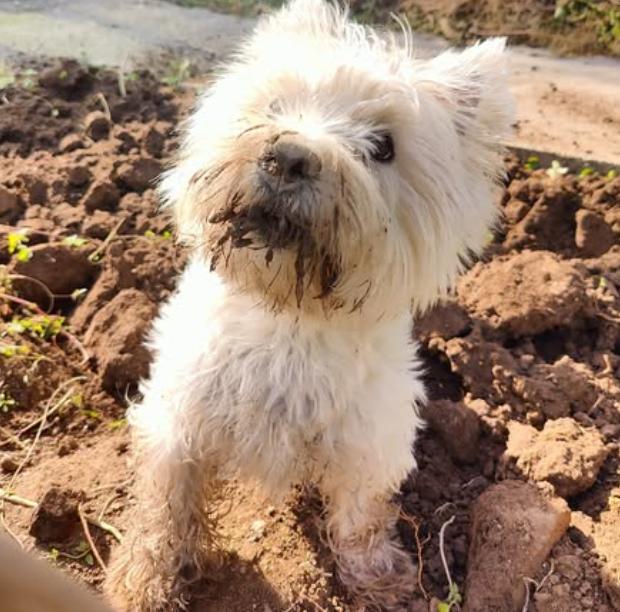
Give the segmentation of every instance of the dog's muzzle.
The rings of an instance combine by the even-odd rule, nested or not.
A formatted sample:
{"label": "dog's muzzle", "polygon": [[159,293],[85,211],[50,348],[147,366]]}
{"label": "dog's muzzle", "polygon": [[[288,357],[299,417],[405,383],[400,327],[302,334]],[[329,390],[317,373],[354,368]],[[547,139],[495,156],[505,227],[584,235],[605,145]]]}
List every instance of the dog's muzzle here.
{"label": "dog's muzzle", "polygon": [[268,146],[260,157],[258,163],[261,179],[265,185],[277,191],[282,189],[293,188],[305,182],[312,181],[319,177],[322,169],[322,164],[318,155],[300,141],[299,137],[292,135],[280,136],[280,138]]}

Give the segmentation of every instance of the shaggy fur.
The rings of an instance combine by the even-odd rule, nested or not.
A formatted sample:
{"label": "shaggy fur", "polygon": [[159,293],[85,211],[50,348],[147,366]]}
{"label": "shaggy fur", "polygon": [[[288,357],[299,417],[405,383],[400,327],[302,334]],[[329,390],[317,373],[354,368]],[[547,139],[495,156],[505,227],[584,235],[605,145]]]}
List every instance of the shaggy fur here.
{"label": "shaggy fur", "polygon": [[193,247],[193,257],[173,298],[163,307],[151,340],[155,359],[149,380],[143,383],[143,401],[129,410],[138,468],[136,519],[109,572],[107,590],[123,610],[149,612],[184,608],[188,585],[217,561],[216,525],[208,511],[219,480],[236,477],[258,480],[274,497],[280,497],[294,484],[310,480],[317,483],[325,501],[328,539],[337,561],[341,579],[362,606],[374,609],[402,610],[415,585],[414,565],[393,534],[397,510],[391,499],[402,481],[415,467],[412,450],[420,420],[415,409],[425,398],[411,332],[411,309],[423,310],[450,287],[465,261],[482,246],[496,216],[491,193],[500,170],[499,144],[510,124],[510,102],[505,83],[502,40],[492,40],[459,53],[449,51],[427,62],[414,59],[407,37],[404,45],[380,38],[370,29],[349,23],[346,13],[319,0],[295,0],[260,26],[206,93],[188,123],[178,163],[162,180],[162,194],[176,215],[180,235]]}

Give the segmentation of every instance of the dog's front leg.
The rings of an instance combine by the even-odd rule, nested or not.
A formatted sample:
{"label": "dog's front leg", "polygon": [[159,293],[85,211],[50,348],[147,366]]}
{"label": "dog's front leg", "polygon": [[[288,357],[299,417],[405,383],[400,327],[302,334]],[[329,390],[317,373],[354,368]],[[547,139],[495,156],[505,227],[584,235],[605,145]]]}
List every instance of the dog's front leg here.
{"label": "dog's front leg", "polygon": [[392,500],[401,480],[416,467],[412,452],[417,418],[409,406],[401,410],[400,414],[374,414],[361,421],[355,416],[342,428],[342,435],[334,450],[320,483],[321,491],[326,503],[328,540],[337,562],[339,576],[362,610],[406,610],[416,583],[415,567],[410,555],[401,547],[395,528],[400,508]]}
{"label": "dog's front leg", "polygon": [[146,396],[145,403],[132,409],[133,431],[137,468],[135,492],[137,503],[123,542],[115,554],[106,579],[106,592],[121,610],[135,612],[169,612],[186,608],[189,586],[204,574],[208,560],[214,553],[212,520],[206,507],[214,484],[213,462],[208,460],[204,449],[197,446],[196,431],[183,431],[183,419],[169,414]]}

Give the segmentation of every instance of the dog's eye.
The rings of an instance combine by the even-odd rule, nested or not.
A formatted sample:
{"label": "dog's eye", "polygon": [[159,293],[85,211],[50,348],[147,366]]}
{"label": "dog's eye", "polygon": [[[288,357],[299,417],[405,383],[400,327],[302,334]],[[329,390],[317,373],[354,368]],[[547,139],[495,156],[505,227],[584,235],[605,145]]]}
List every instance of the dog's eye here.
{"label": "dog's eye", "polygon": [[383,163],[391,162],[395,158],[394,143],[391,134],[388,132],[380,132],[372,136],[372,143],[371,156],[373,160]]}

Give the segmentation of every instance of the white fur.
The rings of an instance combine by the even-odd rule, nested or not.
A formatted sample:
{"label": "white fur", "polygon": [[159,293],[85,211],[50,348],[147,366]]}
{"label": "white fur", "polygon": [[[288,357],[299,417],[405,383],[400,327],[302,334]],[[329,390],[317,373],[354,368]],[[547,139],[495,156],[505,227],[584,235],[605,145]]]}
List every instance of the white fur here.
{"label": "white fur", "polygon": [[[381,608],[400,609],[403,593],[411,590],[411,562],[392,537],[396,512],[389,500],[415,465],[412,450],[420,420],[415,407],[425,399],[411,335],[411,308],[423,310],[451,286],[464,261],[480,250],[496,216],[491,189],[500,173],[499,143],[509,127],[511,110],[502,58],[503,40],[492,40],[459,53],[450,51],[428,62],[411,57],[412,40],[401,46],[349,21],[345,13],[319,0],[296,0],[264,22],[204,95],[188,123],[178,162],[162,181],[162,194],[175,212],[181,234],[196,250],[174,297],[163,308],[153,333],[154,366],[142,389],[145,399],[129,412],[147,495],[140,502],[162,531],[147,539],[134,538],[132,562],[140,571],[121,566],[123,588],[114,583],[111,590],[139,610],[155,610],[167,592],[162,578],[190,559],[201,568],[198,537],[188,535],[206,500],[196,493],[208,478],[239,476],[258,480],[277,498],[293,484],[309,480],[318,483],[327,504],[329,534],[345,583],[363,600]],[[270,268],[256,251],[231,248],[229,260],[209,271],[209,216],[226,197],[196,178],[233,159],[242,170],[224,188],[251,191],[259,145],[269,137],[293,130],[324,162],[316,198],[289,202],[337,258],[340,274],[330,295],[319,300],[309,290],[292,302],[293,256],[278,249]],[[372,148],[370,137],[378,128],[392,132],[396,157],[388,164],[360,161]],[[336,207],[343,211],[339,225],[330,224]]]}

